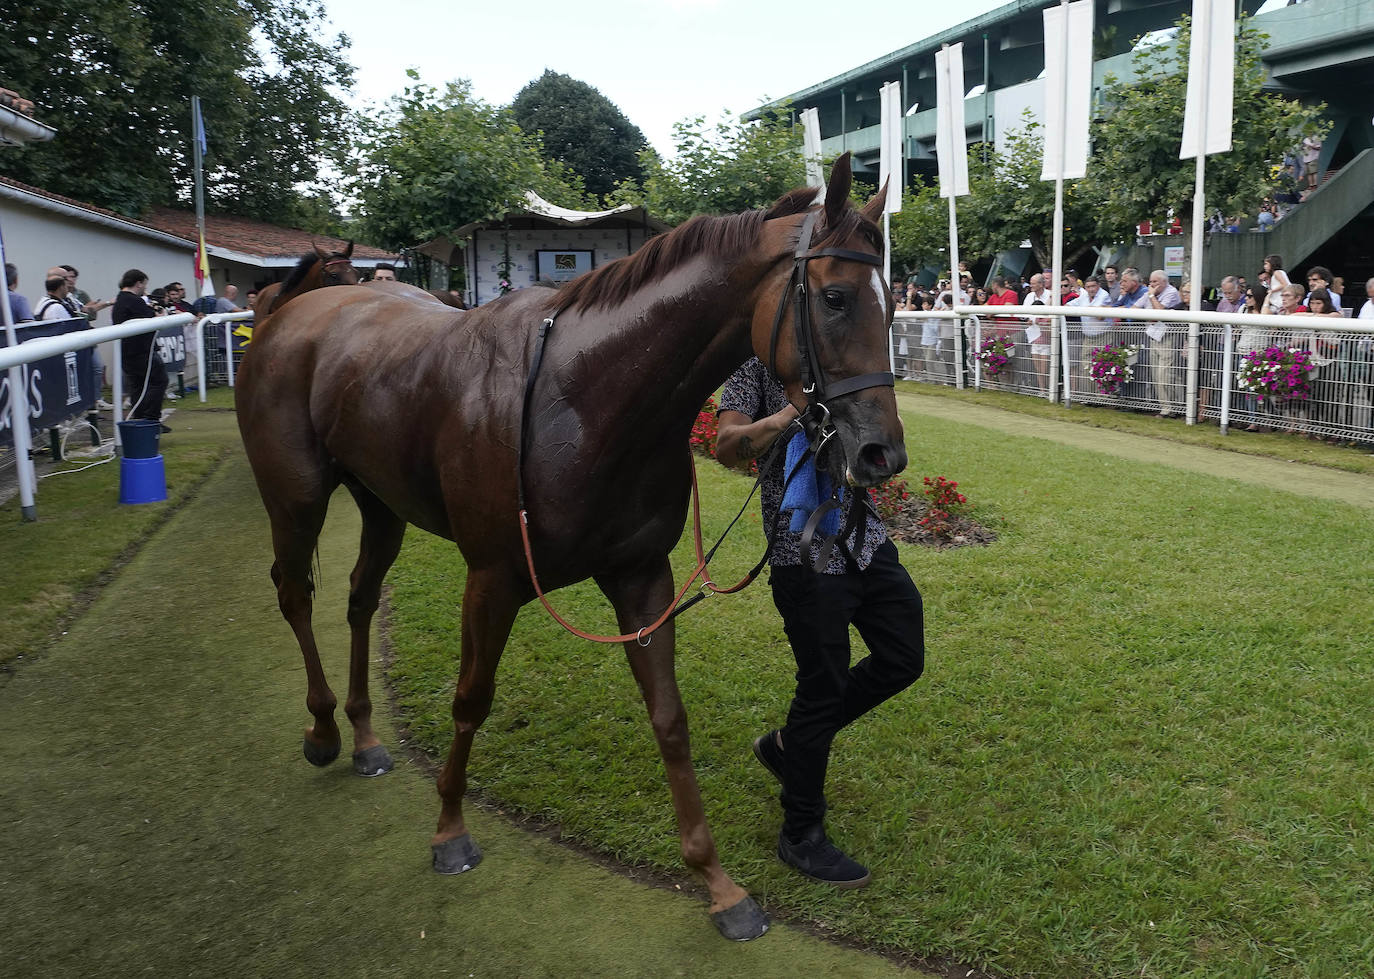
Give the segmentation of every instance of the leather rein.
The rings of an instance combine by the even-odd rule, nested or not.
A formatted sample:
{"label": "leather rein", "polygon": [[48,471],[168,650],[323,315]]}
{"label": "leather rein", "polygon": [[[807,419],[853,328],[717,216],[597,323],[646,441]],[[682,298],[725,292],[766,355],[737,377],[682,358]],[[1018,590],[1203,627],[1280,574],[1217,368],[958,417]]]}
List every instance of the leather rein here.
{"label": "leather rein", "polygon": [[[647,647],[653,634],[674,617],[711,594],[731,594],[742,590],[754,581],[766,563],[774,545],[778,521],[769,530],[764,555],[737,584],[723,588],[711,580],[708,564],[757,492],[767,471],[784,456],[789,426],[759,462],[757,479],[743,506],[708,553],[704,552],[700,515],[700,498],[694,454],[692,460],[693,533],[697,565],[666,610],[651,624],[631,633],[612,636],[591,634],[574,627],[553,608],[539,583],[533,559],[523,487],[523,460],[533,391],[555,316],[544,318],[537,332],[535,350],[522,398],[520,436],[517,446],[517,493],[518,521],[530,578],[538,599],[554,620],[577,637],[601,643],[635,642]],[[829,257],[881,266],[881,256],[840,248],[809,249],[820,210],[808,212],[800,233],[788,285],[780,296],[770,337],[769,372],[776,378],[776,353],[789,295],[793,295],[794,324],[800,374],[808,408],[792,423],[805,431],[810,446],[785,480],[783,492],[808,459],[818,454],[835,432],[825,400],[877,386],[896,386],[893,372],[885,371],[855,376],[828,383],[817,354],[807,283],[807,263],[814,258]],[[837,540],[846,540],[855,525],[855,512],[862,513],[866,505],[857,501],[841,533],[825,541],[816,563],[818,569],[828,562]],[[825,512],[840,505],[833,494],[809,519],[802,537],[803,555],[809,555],[814,532]],[[703,582],[697,594],[683,602],[684,595],[699,577]]]}

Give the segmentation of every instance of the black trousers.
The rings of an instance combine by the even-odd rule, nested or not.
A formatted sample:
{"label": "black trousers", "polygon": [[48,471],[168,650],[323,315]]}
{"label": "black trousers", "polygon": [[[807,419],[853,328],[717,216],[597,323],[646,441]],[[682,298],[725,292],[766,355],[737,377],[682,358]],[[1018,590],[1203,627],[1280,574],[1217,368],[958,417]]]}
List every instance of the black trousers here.
{"label": "black trousers", "polygon": [[[782,798],[785,833],[794,838],[823,819],[826,811],[824,787],[831,744],[837,733],[860,716],[915,682],[924,666],[923,607],[920,594],[899,559],[895,545],[888,540],[878,548],[868,568],[839,575],[817,574],[801,566],[773,568],[770,579],[775,600],[797,663],[796,690],[783,731],[784,783]],[[870,654],[851,667],[850,624],[855,625]]]}
{"label": "black trousers", "polygon": [[135,366],[125,362],[124,388],[133,403],[128,418],[160,421],[163,402],[169,379],[164,365],[160,357],[154,352],[150,354],[152,361],[146,393],[140,398],[144,385],[145,373],[148,369],[148,361],[141,361]]}

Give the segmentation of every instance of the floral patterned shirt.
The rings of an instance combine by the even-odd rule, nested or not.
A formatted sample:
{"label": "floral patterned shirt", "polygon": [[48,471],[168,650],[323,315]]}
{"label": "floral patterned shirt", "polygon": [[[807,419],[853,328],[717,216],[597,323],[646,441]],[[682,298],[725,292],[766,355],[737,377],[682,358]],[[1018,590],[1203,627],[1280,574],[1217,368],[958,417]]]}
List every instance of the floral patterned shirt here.
{"label": "floral patterned shirt", "polygon": [[[784,389],[757,357],[753,357],[737,370],[727,382],[723,390],[719,410],[737,411],[755,421],[782,410],[788,404]],[[778,520],[785,478],[782,461],[774,461],[761,483],[762,507],[766,528]],[[880,519],[871,510],[867,516],[862,547],[856,547],[853,532],[846,542],[860,570],[867,568],[877,547],[887,539],[886,531]],[[795,566],[803,563],[800,547],[801,533],[789,531],[786,518],[778,530],[770,557],[772,566]],[[823,573],[842,574],[848,570],[844,552],[837,546]],[[841,526],[857,498],[848,493]]]}

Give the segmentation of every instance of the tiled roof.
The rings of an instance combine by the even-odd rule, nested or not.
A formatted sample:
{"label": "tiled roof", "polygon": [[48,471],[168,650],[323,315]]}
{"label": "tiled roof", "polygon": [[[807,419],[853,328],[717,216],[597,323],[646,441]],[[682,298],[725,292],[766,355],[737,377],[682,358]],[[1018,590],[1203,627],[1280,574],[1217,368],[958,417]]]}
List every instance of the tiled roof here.
{"label": "tiled roof", "polygon": [[18,113],[33,118],[34,103],[9,89],[0,88],[0,106],[9,108]]}
{"label": "tiled roof", "polygon": [[[283,227],[252,219],[225,215],[206,214],[205,218],[206,242],[210,248],[219,247],[263,258],[297,257],[311,250],[313,243],[333,251],[342,251],[347,244],[345,240],[318,235],[302,230]],[[159,230],[195,241],[197,234],[195,212],[165,208],[153,208],[147,218],[147,224]],[[395,260],[397,255],[368,245],[355,244],[352,258],[368,260]]]}
{"label": "tiled roof", "polygon": [[[208,214],[205,219],[207,246],[218,247],[262,258],[296,258],[309,251],[315,242],[332,251],[343,251],[346,241],[246,218]],[[144,220],[133,219],[104,208],[47,191],[0,175],[0,183],[37,196],[183,239],[194,244],[197,238],[195,212],[166,208],[154,208]],[[397,259],[395,254],[368,245],[354,244],[353,259],[384,261]]]}

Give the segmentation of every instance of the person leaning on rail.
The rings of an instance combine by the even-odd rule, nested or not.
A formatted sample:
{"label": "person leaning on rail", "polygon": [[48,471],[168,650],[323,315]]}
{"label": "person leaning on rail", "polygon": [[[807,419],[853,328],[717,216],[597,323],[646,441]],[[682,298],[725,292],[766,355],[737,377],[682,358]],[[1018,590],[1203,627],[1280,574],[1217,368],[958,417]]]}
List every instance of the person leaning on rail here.
{"label": "person leaning on rail", "polygon": [[[154,332],[145,332],[121,339],[124,386],[133,402],[129,418],[161,422],[162,405],[168,382],[168,377],[164,364],[156,352]],[[132,319],[155,317],[156,313],[144,298],[147,291],[148,276],[139,269],[130,269],[121,276],[119,293],[116,298],[112,314],[113,324],[118,325]],[[163,424],[162,431],[166,433],[172,430]]]}
{"label": "person leaning on rail", "polygon": [[[781,465],[767,466],[761,485],[765,526],[778,526],[770,558],[770,584],[796,663],[796,685],[785,725],[758,737],[752,746],[757,759],[782,785],[781,800],[784,816],[776,851],[780,860],[809,878],[844,888],[860,888],[870,881],[869,871],[830,841],[823,826],[827,808],[824,790],[832,743],[839,731],[916,681],[924,666],[923,602],[877,515],[869,508],[867,491],[845,492],[844,512],[831,510],[832,523],[844,527],[850,507],[868,507],[867,518],[835,552],[821,573],[812,570],[801,550],[802,531],[810,513],[829,495],[828,478],[801,454],[806,436],[793,423],[799,414],[761,360],[753,357],[728,380],[722,393],[716,459],[729,467],[745,468],[785,432],[798,433],[788,444],[786,466],[799,465],[798,474],[786,487]],[[854,625],[871,652],[851,667],[849,625]],[[821,533],[835,533],[839,528],[820,521]]]}

